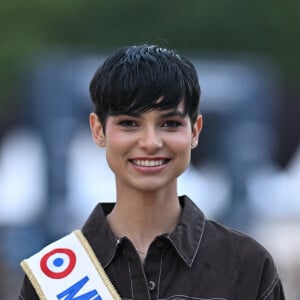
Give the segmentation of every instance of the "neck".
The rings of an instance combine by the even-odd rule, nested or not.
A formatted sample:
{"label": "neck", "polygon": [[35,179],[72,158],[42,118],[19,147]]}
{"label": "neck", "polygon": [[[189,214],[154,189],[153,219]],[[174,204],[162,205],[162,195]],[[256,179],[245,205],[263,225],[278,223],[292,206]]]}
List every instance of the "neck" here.
{"label": "neck", "polygon": [[149,246],[156,236],[173,231],[178,222],[181,210],[178,198],[176,194],[164,193],[145,193],[137,195],[133,195],[132,193],[126,194],[125,192],[126,197],[117,197],[117,202],[112,212],[107,217],[108,222],[115,235],[119,237],[127,236],[131,240],[141,257],[146,255]]}

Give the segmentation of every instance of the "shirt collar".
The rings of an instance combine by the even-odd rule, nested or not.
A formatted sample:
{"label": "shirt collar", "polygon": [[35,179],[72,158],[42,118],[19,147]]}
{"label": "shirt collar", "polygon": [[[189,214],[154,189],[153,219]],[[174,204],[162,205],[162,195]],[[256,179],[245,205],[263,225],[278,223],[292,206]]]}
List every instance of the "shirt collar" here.
{"label": "shirt collar", "polygon": [[94,209],[84,225],[82,231],[95,253],[98,259],[101,263],[104,268],[106,268],[113,258],[116,252],[119,241],[115,236],[111,230],[106,220],[106,216],[110,213],[113,208],[115,203],[99,203]]}
{"label": "shirt collar", "polygon": [[[182,212],[178,223],[173,232],[172,232],[166,236],[173,246],[178,254],[189,267],[192,265],[198,251],[203,235],[205,224],[205,218],[203,212],[186,196],[179,197],[182,208]],[[89,242],[99,260],[104,268],[111,262],[116,252],[119,241],[112,232],[106,220],[106,215],[108,215],[114,207],[114,203],[103,203],[97,205],[82,228],[83,233]],[[105,243],[105,247],[103,247],[103,243]]]}
{"label": "shirt collar", "polygon": [[167,237],[175,249],[178,254],[184,261],[189,267],[191,267],[198,251],[202,238],[204,232],[205,224],[205,218],[203,212],[186,196],[179,197],[182,208],[182,213],[178,223],[173,232],[170,233]]}

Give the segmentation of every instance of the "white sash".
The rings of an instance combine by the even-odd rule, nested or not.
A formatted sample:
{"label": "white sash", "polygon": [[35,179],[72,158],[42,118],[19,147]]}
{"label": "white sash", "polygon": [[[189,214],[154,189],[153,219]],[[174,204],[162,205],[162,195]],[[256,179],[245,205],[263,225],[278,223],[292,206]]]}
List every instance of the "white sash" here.
{"label": "white sash", "polygon": [[94,253],[88,242],[80,231],[76,230],[70,234],[49,245],[31,257],[22,261],[21,265],[36,291],[41,300],[102,300],[119,300],[121,299]]}

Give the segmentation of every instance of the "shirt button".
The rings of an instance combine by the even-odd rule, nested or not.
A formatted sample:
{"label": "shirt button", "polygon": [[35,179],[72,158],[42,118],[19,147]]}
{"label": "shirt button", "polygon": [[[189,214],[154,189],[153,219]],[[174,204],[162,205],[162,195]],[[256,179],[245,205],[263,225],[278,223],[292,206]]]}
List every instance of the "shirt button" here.
{"label": "shirt button", "polygon": [[154,290],[156,285],[155,286],[155,282],[151,281],[149,281],[148,286],[149,286],[149,290],[152,291]]}

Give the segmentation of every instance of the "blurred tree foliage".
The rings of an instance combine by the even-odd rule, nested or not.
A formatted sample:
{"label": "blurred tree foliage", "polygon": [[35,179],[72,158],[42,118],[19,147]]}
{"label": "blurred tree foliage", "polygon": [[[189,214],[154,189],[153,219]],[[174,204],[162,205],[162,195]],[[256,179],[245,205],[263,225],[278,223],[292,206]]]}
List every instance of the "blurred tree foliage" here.
{"label": "blurred tree foliage", "polygon": [[224,51],[236,51],[257,52],[266,55],[275,61],[283,72],[283,76],[290,81],[295,82],[299,80],[300,56],[300,43],[299,38],[300,20],[299,15],[300,1],[255,0],[250,1],[216,0],[205,1],[199,0],[182,1],[170,0],[159,1],[117,0],[106,1],[102,0],[28,0],[24,1],[12,0],[4,0],[0,5],[0,34],[1,38],[0,59],[0,119],[4,117],[9,108],[15,107],[21,98],[18,79],[20,73],[26,62],[43,51],[49,51],[60,49],[75,51],[102,51],[134,43],[157,43],[167,47],[176,48],[185,53],[220,53]]}

